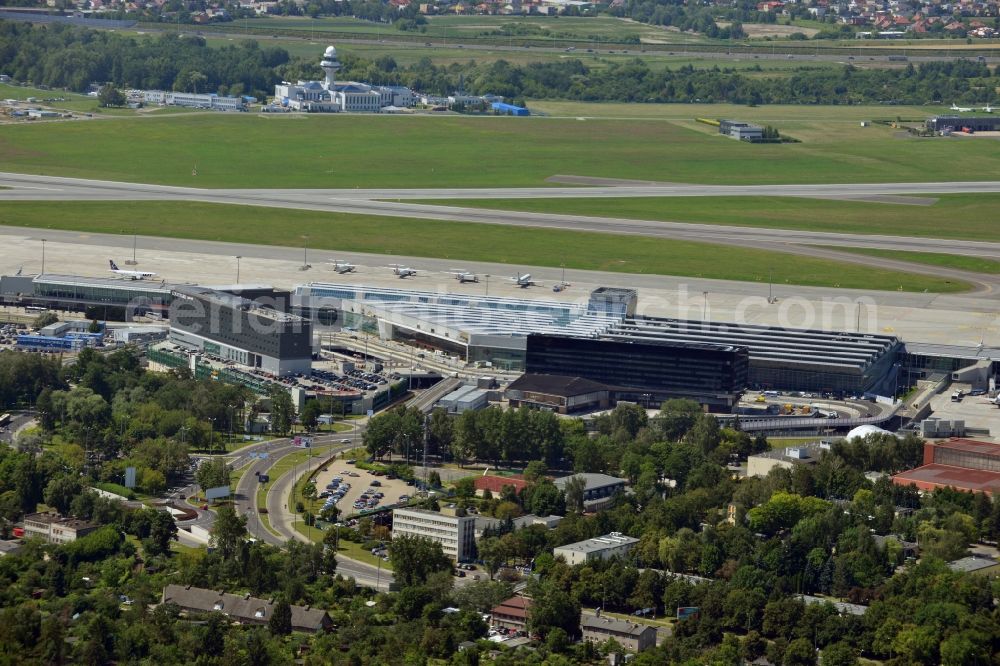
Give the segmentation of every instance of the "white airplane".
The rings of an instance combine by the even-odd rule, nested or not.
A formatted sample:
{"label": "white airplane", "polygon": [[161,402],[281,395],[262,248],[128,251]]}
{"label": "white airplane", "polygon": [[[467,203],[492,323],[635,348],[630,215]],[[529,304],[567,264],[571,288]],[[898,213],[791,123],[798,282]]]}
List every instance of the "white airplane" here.
{"label": "white airplane", "polygon": [[463,269],[451,269],[450,273],[455,276],[458,282],[463,283],[478,283],[479,281],[478,277],[476,274],[466,271]]}
{"label": "white airplane", "polygon": [[974,110],[970,107],[960,107],[953,103],[949,110],[960,112],[970,112]]}
{"label": "white airplane", "polygon": [[396,264],[391,264],[390,267],[392,267],[394,274],[401,278],[405,278],[411,276],[417,276],[417,270],[402,265]]}
{"label": "white airplane", "polygon": [[986,105],[986,106],[982,108],[983,111],[987,113],[992,113],[995,109],[995,107],[993,107],[989,104]]}
{"label": "white airplane", "polygon": [[343,260],[336,259],[330,262],[332,269],[339,274],[343,274],[355,271],[356,266]]}
{"label": "white airplane", "polygon": [[526,274],[520,275],[512,277],[511,280],[518,286],[522,288],[526,288],[531,286],[535,286],[536,284],[531,278],[531,274]]}
{"label": "white airplane", "polygon": [[117,275],[128,278],[132,280],[141,280],[147,278],[156,276],[156,273],[151,272],[128,270],[120,269],[113,260],[109,260],[110,268],[109,270]]}

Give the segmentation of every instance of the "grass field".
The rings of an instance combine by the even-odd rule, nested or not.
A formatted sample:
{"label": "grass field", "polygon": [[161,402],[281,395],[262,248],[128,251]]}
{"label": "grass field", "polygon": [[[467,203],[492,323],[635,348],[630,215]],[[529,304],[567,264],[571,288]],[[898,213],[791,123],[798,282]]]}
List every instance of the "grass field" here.
{"label": "grass field", "polygon": [[[420,202],[494,209],[700,223],[739,226],[863,234],[878,234],[987,241],[1000,241],[1000,227],[996,226],[997,212],[1000,208],[1000,195],[963,195],[941,195],[937,203],[927,206],[786,197],[648,198],[508,199],[480,200],[432,200]],[[992,262],[975,258],[966,258],[987,265]],[[899,253],[902,260],[908,255],[921,253]],[[914,261],[929,263],[915,256]],[[864,252],[876,256],[878,251]]]}
{"label": "grass field", "polygon": [[[861,128],[834,107],[811,107],[811,117],[783,106],[765,110],[731,106],[667,105],[650,108],[639,107],[628,111],[637,117],[646,112],[649,121],[607,119],[396,116],[192,114],[99,122],[85,121],[0,126],[0,152],[6,170],[46,174],[203,187],[398,187],[529,186],[542,184],[549,175],[564,174],[681,182],[741,184],[759,183],[924,181],[950,174],[973,174],[984,180],[1000,178],[1000,154],[994,141],[937,139],[919,140],[895,138],[895,131],[881,126]],[[753,145],[721,137],[714,128],[692,120],[706,113],[714,117],[738,116],[751,120],[764,119],[804,142],[799,144]]]}
{"label": "grass field", "polygon": [[[763,58],[755,59],[751,56],[725,58],[711,57],[694,52],[678,52],[674,55],[633,46],[624,49],[606,46],[599,49],[600,53],[587,53],[583,48],[569,54],[561,49],[509,49],[503,48],[473,49],[437,44],[429,47],[420,42],[412,43],[395,42],[373,43],[335,42],[340,56],[351,55],[371,60],[384,56],[391,56],[400,66],[410,66],[427,57],[434,65],[445,66],[453,64],[490,63],[503,60],[515,65],[576,59],[581,60],[590,68],[600,69],[616,63],[626,63],[638,58],[656,71],[668,68],[675,70],[683,66],[690,66],[696,69],[720,68],[740,70],[753,77],[783,77],[805,68],[833,68],[842,66],[835,62],[805,62]],[[318,59],[328,41],[337,41],[322,35],[297,38],[249,36],[264,44],[284,48],[292,55],[312,60]],[[216,48],[237,43],[247,36],[234,33],[232,37],[205,36],[206,43]],[[890,63],[874,62],[867,65],[859,62],[858,66],[889,67]],[[616,51],[612,55],[607,51],[612,48]]]}
{"label": "grass field", "polygon": [[961,255],[922,252],[894,251],[864,248],[850,248],[839,247],[830,249],[864,255],[917,263],[989,274],[1000,274],[1000,261],[982,257]]}
{"label": "grass field", "polygon": [[637,242],[635,238],[605,234],[399,218],[315,213],[304,211],[194,203],[144,202],[140,205],[111,202],[9,202],[0,209],[0,224],[36,228],[57,228],[85,232],[118,234],[129,228],[143,235],[268,244],[293,247],[299,245],[303,234],[309,235],[310,248],[395,255],[487,261],[520,266],[547,266],[619,272],[687,276],[764,282],[770,270],[778,283],[912,291],[953,292],[967,289],[969,285],[928,276],[895,272],[777,252],[650,238]]}

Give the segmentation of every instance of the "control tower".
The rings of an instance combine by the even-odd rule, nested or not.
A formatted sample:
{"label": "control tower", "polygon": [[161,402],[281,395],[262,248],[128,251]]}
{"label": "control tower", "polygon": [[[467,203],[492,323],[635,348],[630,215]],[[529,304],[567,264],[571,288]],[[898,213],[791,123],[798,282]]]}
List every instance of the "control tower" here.
{"label": "control tower", "polygon": [[342,67],[338,60],[335,47],[331,45],[327,47],[324,53],[323,59],[320,64],[321,68],[326,72],[324,87],[328,90],[332,90],[334,85],[335,75],[338,70]]}

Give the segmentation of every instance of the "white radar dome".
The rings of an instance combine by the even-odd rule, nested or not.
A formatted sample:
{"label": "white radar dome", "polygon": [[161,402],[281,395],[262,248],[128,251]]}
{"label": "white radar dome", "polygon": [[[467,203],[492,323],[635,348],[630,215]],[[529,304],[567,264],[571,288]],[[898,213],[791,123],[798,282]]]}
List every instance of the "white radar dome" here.
{"label": "white radar dome", "polygon": [[324,53],[324,59],[332,59],[336,58],[336,48],[332,45],[327,47]]}
{"label": "white radar dome", "polygon": [[894,434],[883,429],[873,425],[867,424],[852,429],[847,435],[845,439],[849,441],[858,438],[864,438],[870,435],[877,434]]}

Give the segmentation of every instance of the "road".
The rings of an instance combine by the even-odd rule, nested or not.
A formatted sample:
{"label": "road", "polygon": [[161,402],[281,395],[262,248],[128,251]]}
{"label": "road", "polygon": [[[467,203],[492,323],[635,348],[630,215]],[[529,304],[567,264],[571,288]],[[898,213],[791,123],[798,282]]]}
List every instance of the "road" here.
{"label": "road", "polygon": [[[294,471],[284,475],[273,483],[267,494],[266,501],[269,522],[279,536],[264,526],[256,500],[258,482],[257,473],[266,474],[283,456],[304,450],[285,438],[242,449],[234,462],[240,466],[251,460],[251,465],[242,476],[234,491],[234,502],[237,512],[247,517],[247,530],[255,538],[274,547],[282,547],[291,539],[309,543],[308,539],[294,529],[295,512],[289,510],[287,504],[292,486],[301,474],[318,466],[333,453],[350,448],[354,445],[340,444],[340,440],[347,438],[346,432],[322,435],[315,435],[313,441],[314,448],[334,444],[331,448],[317,452],[317,458],[309,464],[302,465],[298,474]],[[354,578],[360,584],[386,590],[393,581],[390,571],[382,571],[368,564],[338,555],[338,573]],[[358,441],[363,430],[364,423],[359,423],[351,435]],[[267,453],[267,458],[251,458],[250,453],[256,454]]]}

